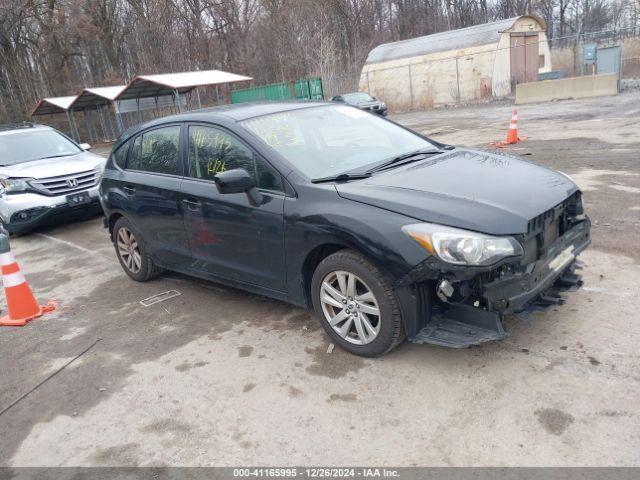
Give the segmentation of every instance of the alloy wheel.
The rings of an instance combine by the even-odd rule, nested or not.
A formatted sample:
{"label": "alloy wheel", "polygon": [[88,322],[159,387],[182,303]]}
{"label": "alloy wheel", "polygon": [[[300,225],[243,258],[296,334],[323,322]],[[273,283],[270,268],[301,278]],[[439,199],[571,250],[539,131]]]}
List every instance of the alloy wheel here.
{"label": "alloy wheel", "polygon": [[346,271],[334,271],[325,276],[320,287],[320,300],[325,319],[337,334],[345,340],[356,345],[365,345],[372,342],[377,336],[380,330],[381,318],[379,306],[374,294],[364,281],[354,274]]}
{"label": "alloy wheel", "polygon": [[137,240],[131,231],[124,227],[123,227],[118,230],[117,237],[117,247],[118,253],[123,263],[131,273],[135,274],[139,272],[141,268],[142,260]]}

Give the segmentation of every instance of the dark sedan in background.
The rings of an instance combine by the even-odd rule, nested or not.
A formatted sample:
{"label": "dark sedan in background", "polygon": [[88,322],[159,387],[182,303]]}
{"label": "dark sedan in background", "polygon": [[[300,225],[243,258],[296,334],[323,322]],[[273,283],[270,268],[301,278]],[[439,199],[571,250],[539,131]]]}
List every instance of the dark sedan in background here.
{"label": "dark sedan in background", "polygon": [[335,96],[331,98],[331,101],[342,103],[374,113],[384,116],[388,114],[388,109],[385,103],[375,98],[364,92],[354,92]]}
{"label": "dark sedan in background", "polygon": [[312,102],[308,103],[244,104],[182,114],[153,121],[129,131],[113,147],[100,187],[100,198],[117,255],[125,272],[136,281],[146,281],[169,269],[220,282],[315,310],[331,340],[352,353],[372,357],[386,353],[406,337],[411,341],[461,348],[506,336],[501,320],[505,314],[561,303],[560,290],[581,285],[574,270],[576,256],[590,243],[590,221],[583,213],[580,190],[568,176],[513,157],[443,145],[380,117],[346,105]]}

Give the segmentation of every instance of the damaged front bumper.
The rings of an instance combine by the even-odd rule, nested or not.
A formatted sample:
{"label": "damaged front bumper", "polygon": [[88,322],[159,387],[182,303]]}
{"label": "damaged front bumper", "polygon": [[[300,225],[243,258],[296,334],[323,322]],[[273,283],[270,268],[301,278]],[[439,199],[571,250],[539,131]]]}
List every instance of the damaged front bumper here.
{"label": "damaged front bumper", "polygon": [[[452,285],[463,291],[457,301],[441,302],[435,295],[433,281],[419,282],[401,282],[396,291],[400,301],[408,339],[416,343],[428,343],[457,348],[461,348],[503,338],[507,335],[502,324],[503,317],[508,314],[525,314],[529,311],[563,303],[561,292],[578,288],[582,284],[579,275],[575,274],[576,258],[590,243],[590,223],[587,217],[577,222],[551,245],[546,249],[546,253],[537,260],[525,266],[505,265],[492,273],[459,269],[450,275]],[[444,274],[431,268],[431,273],[437,272],[433,280]],[[424,267],[421,275],[425,275]]]}

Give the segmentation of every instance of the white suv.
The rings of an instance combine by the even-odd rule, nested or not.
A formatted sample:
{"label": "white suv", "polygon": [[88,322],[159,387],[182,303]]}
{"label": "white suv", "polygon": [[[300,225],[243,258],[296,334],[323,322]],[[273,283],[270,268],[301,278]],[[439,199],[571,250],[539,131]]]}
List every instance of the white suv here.
{"label": "white suv", "polygon": [[21,234],[43,224],[52,223],[59,219],[100,212],[101,208],[98,201],[98,185],[106,160],[102,157],[87,151],[91,146],[84,144],[78,144],[53,128],[46,126],[27,123],[12,125],[0,125],[0,219],[10,233]]}

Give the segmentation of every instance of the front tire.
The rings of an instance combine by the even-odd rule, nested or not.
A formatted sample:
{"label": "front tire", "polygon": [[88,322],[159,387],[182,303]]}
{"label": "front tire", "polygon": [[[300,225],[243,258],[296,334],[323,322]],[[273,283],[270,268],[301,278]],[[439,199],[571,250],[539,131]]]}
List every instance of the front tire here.
{"label": "front tire", "polygon": [[325,258],[317,267],[312,278],[312,297],[314,309],[324,328],[333,341],[347,351],[361,356],[372,357],[383,355],[397,346],[404,338],[400,311],[389,279],[374,265],[363,256],[351,250],[341,250]]}
{"label": "front tire", "polygon": [[151,257],[142,238],[129,221],[122,216],[114,225],[113,233],[114,245],[118,259],[123,269],[128,276],[134,280],[140,282],[148,281],[160,275],[162,271],[159,267],[155,266]]}

